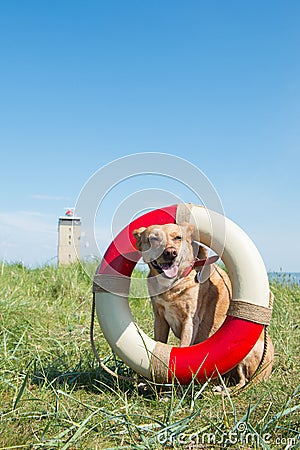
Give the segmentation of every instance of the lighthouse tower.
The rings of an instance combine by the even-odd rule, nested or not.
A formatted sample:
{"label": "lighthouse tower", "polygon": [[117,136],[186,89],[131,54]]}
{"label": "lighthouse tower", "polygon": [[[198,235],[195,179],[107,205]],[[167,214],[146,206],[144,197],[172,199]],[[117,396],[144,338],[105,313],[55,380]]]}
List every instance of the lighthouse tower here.
{"label": "lighthouse tower", "polygon": [[72,209],[68,209],[64,216],[59,217],[58,226],[58,265],[72,263],[78,261],[80,258],[80,247],[81,225],[81,218],[74,215],[74,211]]}

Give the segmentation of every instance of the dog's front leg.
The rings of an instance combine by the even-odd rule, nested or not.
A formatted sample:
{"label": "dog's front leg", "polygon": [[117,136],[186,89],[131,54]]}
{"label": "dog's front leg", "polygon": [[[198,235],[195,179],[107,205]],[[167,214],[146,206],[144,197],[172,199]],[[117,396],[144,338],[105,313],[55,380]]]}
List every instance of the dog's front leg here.
{"label": "dog's front leg", "polygon": [[169,332],[170,327],[164,316],[164,308],[154,302],[153,301],[154,321],[154,339],[163,343],[167,343]]}
{"label": "dog's front leg", "polygon": [[183,324],[182,326],[180,343],[180,347],[183,347],[192,345],[193,335],[193,322],[192,318],[188,318]]}
{"label": "dog's front leg", "polygon": [[168,323],[167,322],[164,317],[157,315],[159,316],[155,316],[154,325],[154,339],[163,343],[167,343],[170,328]]}

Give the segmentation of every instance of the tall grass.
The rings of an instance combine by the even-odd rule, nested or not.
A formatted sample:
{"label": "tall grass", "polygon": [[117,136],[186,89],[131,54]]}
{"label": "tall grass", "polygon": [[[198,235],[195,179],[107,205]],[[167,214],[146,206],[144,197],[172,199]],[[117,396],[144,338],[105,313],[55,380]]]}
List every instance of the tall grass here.
{"label": "tall grass", "polygon": [[[203,385],[177,386],[173,384],[164,388],[150,383],[139,384],[131,370],[114,356],[96,324],[95,338],[100,354],[111,368],[133,377],[132,381],[119,381],[112,378],[99,367],[93,356],[89,340],[89,326],[91,306],[91,276],[96,268],[77,265],[57,268],[49,266],[30,270],[20,264],[3,265],[0,274],[0,449],[154,449],[167,448],[182,449],[211,448],[248,449],[253,448],[274,449],[287,449],[299,447],[299,411],[300,407],[299,366],[299,347],[300,287],[284,281],[272,280],[272,289],[276,298],[270,333],[274,342],[276,354],[274,369],[271,378],[265,383],[251,385],[237,395],[216,396],[209,381]],[[133,291],[130,304],[137,321],[148,334],[152,333],[152,316],[150,302]]]}

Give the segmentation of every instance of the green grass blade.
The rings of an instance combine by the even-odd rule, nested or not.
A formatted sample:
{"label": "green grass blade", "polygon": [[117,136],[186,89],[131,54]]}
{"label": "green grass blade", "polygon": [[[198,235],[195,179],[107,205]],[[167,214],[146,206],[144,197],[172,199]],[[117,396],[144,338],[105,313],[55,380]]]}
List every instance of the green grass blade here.
{"label": "green grass blade", "polygon": [[19,402],[23,394],[27,384],[30,374],[30,373],[28,370],[24,379],[20,389],[18,393],[15,401],[13,406],[13,410],[15,410],[16,409]]}

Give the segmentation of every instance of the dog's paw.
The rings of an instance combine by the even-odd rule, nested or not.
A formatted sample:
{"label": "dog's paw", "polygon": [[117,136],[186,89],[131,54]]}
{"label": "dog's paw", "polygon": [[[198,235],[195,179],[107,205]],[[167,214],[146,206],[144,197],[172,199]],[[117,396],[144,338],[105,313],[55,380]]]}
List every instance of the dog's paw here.
{"label": "dog's paw", "polygon": [[212,390],[212,392],[216,395],[224,395],[226,392],[225,388],[221,385],[217,385],[219,386],[214,386]]}

